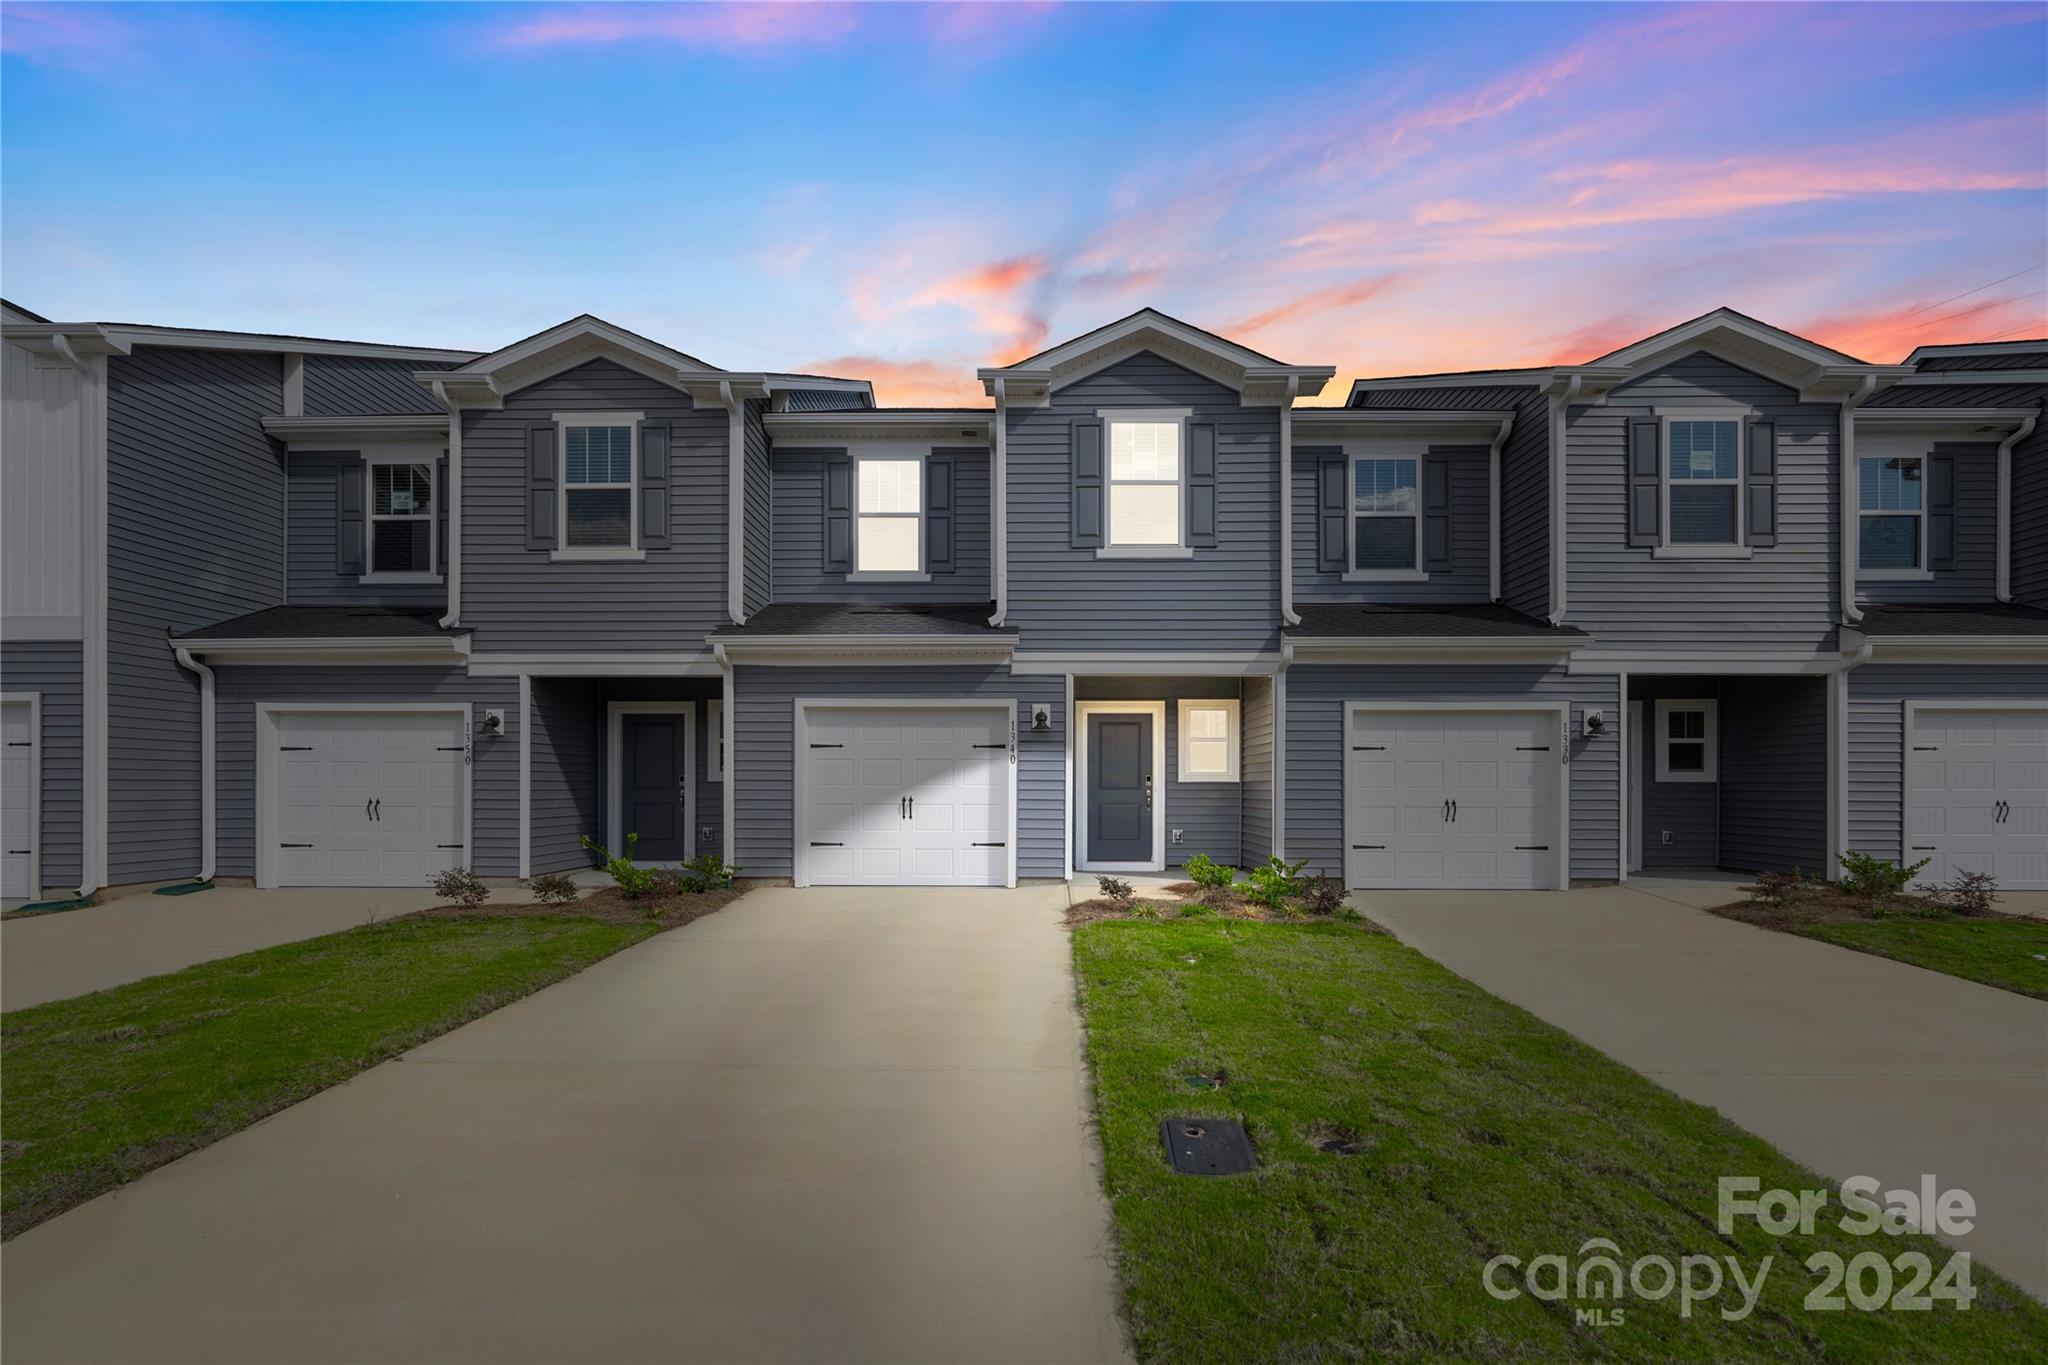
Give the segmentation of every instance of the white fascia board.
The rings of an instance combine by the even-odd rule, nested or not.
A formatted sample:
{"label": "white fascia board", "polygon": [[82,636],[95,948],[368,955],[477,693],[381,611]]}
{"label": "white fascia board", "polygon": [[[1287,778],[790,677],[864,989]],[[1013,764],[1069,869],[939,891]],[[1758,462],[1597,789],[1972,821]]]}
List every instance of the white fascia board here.
{"label": "white fascia board", "polygon": [[84,323],[13,324],[4,328],[5,339],[34,347],[37,340],[64,335],[75,347],[82,341],[92,349],[81,354],[128,354],[136,344],[180,348],[311,355],[330,355],[420,361],[452,360],[466,362],[476,358],[477,352],[441,348],[400,346],[287,336],[139,325]]}
{"label": "white fascia board", "polygon": [[1672,651],[1630,654],[1604,653],[1596,649],[1572,655],[1567,670],[1574,674],[1685,675],[1702,676],[1720,674],[1770,675],[1827,674],[1843,667],[1843,657],[1840,653],[1757,650]]}
{"label": "white fascia board", "polygon": [[112,337],[98,324],[25,323],[6,325],[0,332],[5,341],[19,345],[44,358],[61,359],[77,368],[85,358],[113,354],[127,354],[131,348],[129,344]]}
{"label": "white fascia board", "polygon": [[315,443],[375,443],[401,441],[441,441],[446,439],[449,428],[448,414],[385,415],[349,417],[320,417],[286,416],[264,418],[261,423],[266,434],[292,447],[308,448]]}
{"label": "white fascia board", "polygon": [[1895,386],[1930,386],[1980,384],[1987,385],[2010,384],[2048,384],[2048,369],[2010,369],[2006,370],[1956,371],[1920,371],[1894,381]]}
{"label": "white fascia board", "polygon": [[1367,409],[1312,407],[1294,409],[1293,422],[1296,438],[1331,438],[1349,436],[1419,436],[1443,439],[1464,438],[1493,444],[1510,430],[1516,414],[1510,411]]}
{"label": "white fascia board", "polygon": [[958,640],[914,634],[839,635],[820,634],[726,638],[719,642],[727,656],[737,663],[767,662],[795,654],[851,663],[863,656],[956,658],[1009,657],[1019,641],[1015,634],[990,635]]}
{"label": "white fascia board", "polygon": [[458,370],[447,374],[463,376],[490,376],[504,373],[564,347],[604,346],[631,353],[671,374],[680,371],[700,371],[705,368],[701,361],[643,338],[594,317],[583,315],[556,325],[496,351],[472,358]]}
{"label": "white fascia board", "polygon": [[335,647],[281,648],[267,641],[252,649],[234,642],[196,642],[187,652],[214,665],[272,666],[295,665],[329,666],[418,665],[461,666],[462,658],[457,651],[409,646],[380,645],[375,642],[358,642],[345,649]]}
{"label": "white fascia board", "polygon": [[595,677],[718,677],[720,670],[713,653],[707,650],[694,653],[502,655],[468,654],[467,674],[479,677],[516,677],[524,673],[536,677],[576,676]]}
{"label": "white fascia board", "polygon": [[1344,663],[1391,664],[1444,662],[1469,663],[1522,663],[1535,661],[1564,662],[1592,642],[1582,639],[1563,641],[1521,641],[1486,638],[1456,640],[1428,637],[1400,638],[1353,638],[1327,637],[1289,641],[1284,648],[1289,665]]}
{"label": "white fascia board", "polygon": [[1013,675],[1138,676],[1197,676],[1220,677],[1266,676],[1278,672],[1282,664],[1282,654],[1256,651],[1238,652],[1151,654],[1123,654],[1080,652],[1017,652],[1010,667]]}
{"label": "white fascia board", "polygon": [[1012,399],[1027,398],[1040,384],[1049,389],[1070,384],[1141,351],[1152,351],[1239,391],[1251,386],[1262,390],[1261,402],[1277,405],[1290,377],[1297,381],[1297,392],[1317,395],[1335,374],[1334,366],[1286,366],[1223,339],[1199,331],[1148,308],[1035,356],[1029,367],[984,367],[976,374],[991,395],[996,378],[1007,378]]}

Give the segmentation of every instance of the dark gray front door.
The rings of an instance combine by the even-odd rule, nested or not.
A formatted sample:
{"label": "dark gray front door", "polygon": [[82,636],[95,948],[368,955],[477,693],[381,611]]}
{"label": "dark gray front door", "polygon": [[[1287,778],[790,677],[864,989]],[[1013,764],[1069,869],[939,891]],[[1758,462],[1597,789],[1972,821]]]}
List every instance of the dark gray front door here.
{"label": "dark gray front door", "polygon": [[1143,864],[1154,861],[1151,775],[1153,734],[1152,716],[1136,714],[1092,714],[1088,720],[1089,769],[1086,782],[1088,863]]}
{"label": "dark gray front door", "polygon": [[623,833],[639,835],[634,857],[638,862],[678,861],[687,857],[683,782],[686,772],[683,716],[677,715],[628,715],[622,718],[623,773],[622,777]]}

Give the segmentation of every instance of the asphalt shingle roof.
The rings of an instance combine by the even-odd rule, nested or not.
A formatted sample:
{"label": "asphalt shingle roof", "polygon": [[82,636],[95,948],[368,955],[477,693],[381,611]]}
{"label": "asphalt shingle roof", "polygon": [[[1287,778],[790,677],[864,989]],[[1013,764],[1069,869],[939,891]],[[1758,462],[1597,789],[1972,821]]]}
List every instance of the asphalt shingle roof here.
{"label": "asphalt shingle roof", "polygon": [[1413,607],[1381,604],[1338,604],[1296,603],[1301,625],[1286,627],[1284,634],[1294,638],[1464,638],[1585,639],[1585,633],[1573,627],[1557,627],[1499,604],[1451,604]]}
{"label": "asphalt shingle roof", "polygon": [[1983,603],[1975,604],[1936,604],[1901,606],[1864,606],[1863,620],[1854,627],[1870,637],[1949,636],[2016,637],[2048,637],[2048,609],[2017,604]]}
{"label": "asphalt shingle roof", "polygon": [[994,610],[993,603],[949,604],[798,603],[774,603],[753,616],[745,626],[725,625],[713,633],[716,639],[793,635],[895,635],[968,636],[1002,633],[987,623]]}
{"label": "asphalt shingle roof", "polygon": [[287,606],[272,607],[187,632],[173,633],[172,638],[186,640],[228,639],[237,640],[445,638],[458,633],[438,626],[441,609],[361,606]]}

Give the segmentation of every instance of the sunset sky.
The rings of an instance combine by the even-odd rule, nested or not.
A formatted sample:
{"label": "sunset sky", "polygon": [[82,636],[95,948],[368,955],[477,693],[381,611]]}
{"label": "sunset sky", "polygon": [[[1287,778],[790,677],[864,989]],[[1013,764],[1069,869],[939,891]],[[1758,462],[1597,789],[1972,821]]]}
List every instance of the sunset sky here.
{"label": "sunset sky", "polygon": [[2048,4],[1739,6],[709,5],[46,6],[0,7],[0,287],[41,314],[490,349],[586,310],[727,368],[819,370],[873,378],[884,404],[982,402],[974,366],[1006,362],[1149,304],[1293,363],[1337,365],[1333,402],[1353,376],[1579,361],[1724,303],[1872,361],[1895,361],[1919,343],[2048,335]]}

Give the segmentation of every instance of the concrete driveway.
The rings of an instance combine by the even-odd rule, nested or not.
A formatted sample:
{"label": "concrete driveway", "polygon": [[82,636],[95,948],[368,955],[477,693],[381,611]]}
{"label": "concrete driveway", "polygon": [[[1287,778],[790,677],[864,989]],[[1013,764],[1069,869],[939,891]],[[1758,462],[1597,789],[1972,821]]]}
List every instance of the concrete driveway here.
{"label": "concrete driveway", "polygon": [[2048,1004],[1836,946],[1727,921],[1696,909],[1740,898],[1729,885],[1631,881],[1628,885],[1557,893],[1368,892],[1353,898],[1366,914],[1460,975],[1553,1023],[1689,1099],[1711,1106],[1816,1171],[1838,1180],[1861,1173],[1881,1178],[1885,1188],[1917,1188],[1923,1172],[1973,1194],[1980,1214],[1975,1231],[1953,1241],[2038,1296],[2048,1298]]}
{"label": "concrete driveway", "polygon": [[[427,888],[408,890],[255,889],[219,887],[174,898],[144,893],[117,897],[95,907],[0,921],[0,1007],[14,1009],[96,991],[219,958],[338,931],[429,907],[438,902]],[[494,895],[524,897],[523,891],[494,891]]]}
{"label": "concrete driveway", "polygon": [[1102,1361],[1123,1359],[1061,912],[1064,887],[1010,891],[759,890],[727,911],[650,941],[16,1238],[4,1250],[4,1356],[10,1361]]}

